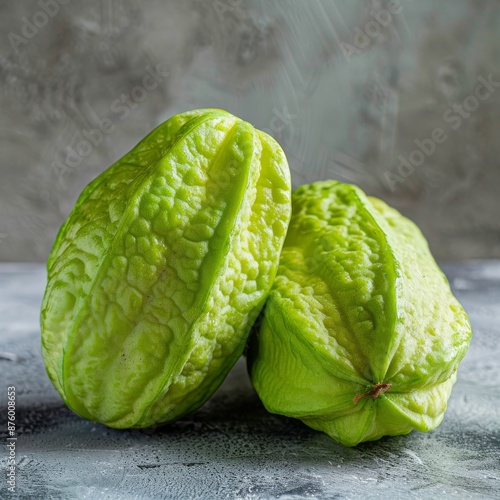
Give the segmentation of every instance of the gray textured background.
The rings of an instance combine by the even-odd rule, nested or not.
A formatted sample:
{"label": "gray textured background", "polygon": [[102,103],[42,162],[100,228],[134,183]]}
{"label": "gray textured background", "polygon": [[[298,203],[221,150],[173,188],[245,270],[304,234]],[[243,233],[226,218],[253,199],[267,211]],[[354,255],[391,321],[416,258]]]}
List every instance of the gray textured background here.
{"label": "gray textured background", "polygon": [[[267,0],[88,0],[26,0],[0,3],[0,261],[45,261],[58,229],[85,184],[133,147],[148,131],[172,114],[193,108],[222,107],[276,136],[286,151],[293,174],[294,185],[330,177],[358,184],[369,193],[387,200],[420,225],[438,259],[500,257],[499,88],[495,87],[476,109],[461,117],[454,106],[473,96],[479,77],[500,82],[500,2],[493,0],[345,1]],[[407,159],[417,147],[414,140],[429,138],[436,127],[442,128],[447,138],[412,172],[398,171],[401,156]],[[145,91],[143,78],[152,70],[156,71],[156,87]],[[112,132],[93,132],[104,117],[112,121]],[[89,133],[96,144],[81,143]],[[380,12],[392,8],[390,18]]]}

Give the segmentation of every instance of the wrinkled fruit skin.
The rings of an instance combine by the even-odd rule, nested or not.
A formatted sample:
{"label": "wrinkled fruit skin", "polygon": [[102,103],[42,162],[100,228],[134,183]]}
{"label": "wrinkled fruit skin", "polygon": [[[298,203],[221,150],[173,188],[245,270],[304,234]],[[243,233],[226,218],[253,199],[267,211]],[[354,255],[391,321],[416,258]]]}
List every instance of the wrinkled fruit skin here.
{"label": "wrinkled fruit skin", "polygon": [[216,389],[243,351],[249,331],[271,288],[290,216],[290,174],[284,153],[272,138],[225,111],[206,109],[176,115],[155,129],[136,147],[87,186],[58,235],[47,264],[48,282],[41,310],[42,350],[49,377],[68,406],[81,416],[116,428],[143,427],[172,421],[202,405]]}
{"label": "wrinkled fruit skin", "polygon": [[423,236],[413,223],[378,199],[368,197],[357,187],[333,181],[324,181],[300,187],[292,196],[292,218],[281,256],[278,272],[264,312],[262,325],[251,341],[249,353],[249,370],[254,387],[269,411],[300,419],[312,428],[323,431],[344,445],[351,446],[387,435],[407,434],[413,429],[428,431],[439,425],[443,417],[459,363],[467,351],[471,335],[469,318],[451,292],[447,280],[433,259]]}

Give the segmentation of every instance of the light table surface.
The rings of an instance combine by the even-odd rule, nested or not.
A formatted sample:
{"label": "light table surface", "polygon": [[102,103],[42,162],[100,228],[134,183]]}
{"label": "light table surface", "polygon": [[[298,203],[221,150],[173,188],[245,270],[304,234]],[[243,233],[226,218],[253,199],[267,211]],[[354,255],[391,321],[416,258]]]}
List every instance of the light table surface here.
{"label": "light table surface", "polygon": [[[434,431],[426,434],[414,432],[406,436],[384,439],[349,449],[341,446],[324,434],[314,431],[297,421],[266,413],[248,381],[244,359],[240,360],[218,391],[205,406],[177,423],[155,430],[113,430],[78,417],[64,405],[47,377],[40,351],[39,311],[46,278],[44,266],[37,264],[0,264],[0,404],[0,433],[5,444],[7,425],[7,386],[16,386],[17,492],[14,498],[39,499],[102,499],[169,498],[175,499],[340,498],[356,499],[379,498],[500,498],[500,261],[483,261],[442,266],[457,296],[469,314],[473,325],[473,337],[470,349],[461,366],[443,423]],[[8,498],[5,481],[8,458],[3,450],[0,463],[1,477],[0,498]]]}

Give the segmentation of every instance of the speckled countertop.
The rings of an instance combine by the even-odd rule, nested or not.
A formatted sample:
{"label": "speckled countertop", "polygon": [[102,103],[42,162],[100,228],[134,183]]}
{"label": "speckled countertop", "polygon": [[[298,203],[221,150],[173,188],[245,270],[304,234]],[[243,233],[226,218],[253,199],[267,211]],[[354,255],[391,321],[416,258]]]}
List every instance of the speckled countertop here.
{"label": "speckled countertop", "polygon": [[[13,498],[95,499],[176,498],[277,498],[286,499],[309,498],[500,498],[500,261],[485,261],[443,266],[458,297],[471,317],[474,334],[470,349],[461,366],[444,421],[438,429],[428,434],[414,432],[405,437],[387,438],[350,449],[343,448],[325,435],[311,430],[299,422],[266,413],[249,384],[243,359],[238,363],[219,390],[205,406],[190,416],[172,425],[156,430],[118,431],[81,419],[65,407],[46,376],[40,351],[39,308],[45,283],[45,271],[42,265],[0,264],[0,368],[2,384],[0,398],[0,436],[6,444],[7,416],[7,386],[16,387],[16,493]],[[2,446],[0,498],[9,498],[6,484],[7,456]]]}

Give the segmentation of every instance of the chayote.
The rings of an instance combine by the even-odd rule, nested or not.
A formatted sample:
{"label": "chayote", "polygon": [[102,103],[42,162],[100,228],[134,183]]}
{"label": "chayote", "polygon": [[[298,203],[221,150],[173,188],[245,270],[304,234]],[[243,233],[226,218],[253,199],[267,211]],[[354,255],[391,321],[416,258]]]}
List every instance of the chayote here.
{"label": "chayote", "polygon": [[291,212],[290,172],[283,151],[272,138],[229,113],[208,108],[176,115],[155,129],[131,151],[93,181],[85,189],[58,234],[47,264],[48,280],[41,311],[42,348],[48,374],[66,404],[80,416],[117,428],[140,427],[171,421],[201,406],[213,393],[243,351],[249,331],[266,298],[274,279]]}
{"label": "chayote", "polygon": [[447,280],[431,256],[425,239],[413,223],[378,199],[368,197],[357,187],[333,181],[323,181],[300,187],[292,196],[292,218],[281,256],[278,272],[266,305],[261,326],[251,341],[248,361],[252,383],[268,411],[300,419],[312,428],[323,431],[348,447],[384,436],[405,434],[414,429],[429,431],[441,423],[455,379],[457,368],[469,345],[472,330],[467,315],[450,290]]}

